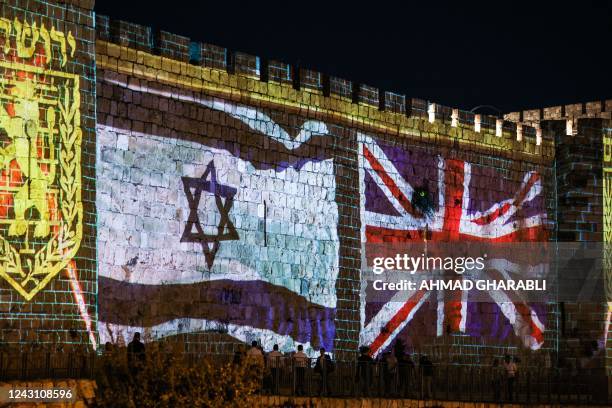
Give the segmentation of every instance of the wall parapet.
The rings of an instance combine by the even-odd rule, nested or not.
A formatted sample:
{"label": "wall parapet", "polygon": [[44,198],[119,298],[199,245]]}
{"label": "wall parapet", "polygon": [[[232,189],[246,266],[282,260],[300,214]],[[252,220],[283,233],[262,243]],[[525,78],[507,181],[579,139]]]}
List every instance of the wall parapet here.
{"label": "wall parapet", "polygon": [[537,128],[542,121],[565,120],[568,122],[567,133],[570,134],[576,130],[575,122],[579,119],[612,119],[612,99],[562,105],[512,112],[504,114],[504,120],[516,123],[523,123]]}
{"label": "wall parapet", "polygon": [[269,105],[279,104],[316,117],[324,117],[349,124],[357,129],[380,132],[425,141],[431,140],[452,146],[466,142],[478,150],[497,153],[501,156],[537,162],[547,161],[554,157],[554,137],[538,124],[521,123],[488,115],[480,115],[358,83],[308,69],[231,50],[219,46],[192,41],[188,38],[128,22],[110,20],[107,16],[97,15],[97,40],[98,68],[114,70],[146,79],[158,81],[221,97],[242,101],[252,100]]}

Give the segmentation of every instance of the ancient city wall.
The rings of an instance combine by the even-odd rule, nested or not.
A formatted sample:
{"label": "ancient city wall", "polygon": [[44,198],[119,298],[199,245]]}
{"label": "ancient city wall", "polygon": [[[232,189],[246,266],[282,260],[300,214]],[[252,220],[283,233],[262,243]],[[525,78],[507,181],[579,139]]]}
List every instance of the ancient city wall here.
{"label": "ancient city wall", "polygon": [[76,344],[90,349],[106,342],[124,343],[138,330],[148,339],[180,339],[188,351],[226,353],[242,343],[258,340],[268,349],[278,343],[285,352],[302,343],[311,355],[323,346],[340,359],[352,358],[359,345],[367,345],[376,356],[400,340],[411,350],[462,363],[487,364],[491,356],[512,352],[544,359],[560,350],[559,337],[567,334],[578,342],[575,351],[594,339],[603,345],[609,314],[602,305],[517,304],[503,311],[497,303],[474,303],[456,293],[428,293],[431,302],[374,302],[359,276],[368,243],[483,240],[511,242],[560,241],[600,241],[605,238],[606,196],[603,185],[603,147],[610,128],[610,102],[606,101],[508,114],[504,119],[467,112],[282,63],[262,59],[152,28],[93,15],[91,2],[12,2],[2,4],[0,61],[3,105],[0,112],[4,169],[0,176],[0,269],[0,341],[11,346]]}
{"label": "ancient city wall", "polygon": [[[224,350],[236,341],[261,340],[267,349],[277,342],[288,351],[300,342],[310,350],[323,346],[340,355],[354,352],[359,344],[377,344],[377,353],[400,337],[411,350],[432,351],[433,344],[469,356],[468,361],[479,362],[479,345],[490,344],[494,354],[532,343],[517,335],[495,304],[475,304],[460,312],[473,323],[463,326],[448,316],[437,317],[436,307],[424,307],[399,325],[386,327],[398,312],[368,301],[360,284],[361,244],[390,238],[421,239],[428,230],[432,240],[451,240],[466,236],[513,240],[548,240],[554,237],[553,140],[541,130],[442,107],[313,72],[239,54],[162,32],[152,36],[150,28],[98,18],[97,54],[98,98],[98,205],[100,240],[100,334],[103,340],[127,339],[134,330],[144,331],[151,339],[179,334],[195,349]],[[503,228],[505,214],[490,226],[486,216],[497,203],[516,202],[514,228]],[[533,348],[542,348],[545,336],[556,337],[552,309],[540,308],[542,329]],[[459,226],[462,219],[478,219],[475,230]],[[439,325],[452,325],[452,330],[439,333]]]}

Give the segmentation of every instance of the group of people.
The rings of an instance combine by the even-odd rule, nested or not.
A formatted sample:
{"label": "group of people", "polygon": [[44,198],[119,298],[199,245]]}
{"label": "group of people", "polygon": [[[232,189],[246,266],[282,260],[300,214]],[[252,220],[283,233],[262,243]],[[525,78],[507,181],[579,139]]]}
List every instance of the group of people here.
{"label": "group of people", "polygon": [[[281,374],[281,370],[290,364],[294,372],[294,390],[296,395],[306,395],[305,388],[306,372],[311,366],[310,360],[304,351],[302,345],[298,345],[296,351],[292,353],[289,359],[279,351],[279,347],[276,343],[270,352],[266,354],[261,346],[254,340],[246,353],[247,364],[249,365],[249,370],[255,377],[257,381],[268,382],[271,393],[278,393]],[[321,348],[314,367],[314,372],[318,374],[319,384],[319,395],[329,395],[331,387],[330,378],[330,374],[334,371],[335,366],[330,356],[327,354],[325,349]],[[234,364],[238,364],[242,363],[242,355],[238,350],[234,356]]]}
{"label": "group of people", "polygon": [[[355,380],[357,394],[363,397],[370,397],[375,383],[382,384],[377,393],[384,392],[384,396],[433,398],[434,365],[430,357],[424,354],[413,360],[411,355],[404,352],[403,344],[398,341],[392,351],[384,352],[376,361],[370,354],[368,347],[361,347],[355,368]],[[309,359],[301,345],[289,356],[283,356],[276,344],[268,354],[254,341],[245,356],[253,363],[269,369],[269,391],[278,394],[281,369],[292,367],[294,375],[294,391],[296,395],[305,395],[305,383],[307,369],[312,367]],[[518,358],[506,355],[502,361],[494,358],[492,368],[492,387],[495,401],[501,401],[504,393],[505,400],[510,402],[514,400],[518,372]],[[319,395],[329,395],[331,391],[331,379],[336,365],[322,347],[313,367]]]}
{"label": "group of people", "polygon": [[[280,353],[278,345],[274,345],[271,351],[266,353],[257,342],[253,341],[250,348],[243,354],[237,351],[234,357],[234,364],[240,364],[245,357],[249,365],[249,373],[258,373],[257,381],[261,381],[262,387],[273,393],[278,393],[283,370],[293,370],[293,388],[295,395],[306,395],[306,371],[311,367],[319,396],[326,396],[332,393],[332,379],[336,365],[324,348],[321,348],[313,366],[309,358],[305,353],[301,344],[297,347],[296,351],[287,356]],[[405,353],[401,343],[397,343],[393,352],[384,353],[378,361],[371,358],[368,347],[362,347],[356,363],[355,374],[356,390],[364,397],[370,396],[376,375],[381,375],[386,396],[408,397],[410,391],[420,388],[423,398],[431,398],[434,366],[428,355],[421,355],[415,364],[410,355]]]}
{"label": "group of people", "polygon": [[392,351],[385,352],[377,362],[370,355],[368,347],[361,347],[359,357],[357,358],[356,381],[358,385],[358,392],[361,396],[368,397],[372,389],[376,367],[380,368],[377,373],[381,376],[385,396],[407,397],[410,390],[420,389],[423,398],[431,398],[434,366],[430,358],[426,355],[422,355],[417,359],[418,367],[414,362],[410,354],[406,354],[402,343],[398,342]]}
{"label": "group of people", "polygon": [[[415,364],[410,354],[405,353],[402,342],[397,342],[392,351],[384,352],[377,361],[371,357],[368,347],[361,347],[356,363],[355,375],[356,389],[360,396],[369,397],[372,390],[372,385],[376,383],[375,376],[379,376],[386,396],[409,397],[409,391],[420,390],[420,397],[428,399],[433,397],[432,388],[434,373],[434,364],[427,355],[420,355]],[[332,374],[335,370],[335,363],[322,347],[313,367],[310,359],[304,350],[302,345],[298,345],[296,351],[287,356],[280,352],[279,347],[276,343],[267,354],[257,342],[253,341],[250,348],[244,353],[237,351],[234,356],[233,364],[241,364],[245,358],[253,379],[273,393],[278,393],[283,370],[291,369],[293,373],[293,388],[295,395],[305,395],[308,368],[313,368],[319,395],[324,396],[331,394],[331,382]],[[495,401],[501,401],[504,387],[507,402],[514,401],[516,383],[518,376],[518,358],[506,355],[502,361],[494,359],[492,365],[492,387]],[[140,333],[136,333],[127,348],[128,368],[134,376],[145,362],[145,347],[140,338]],[[106,344],[106,352],[111,351],[112,344]]]}

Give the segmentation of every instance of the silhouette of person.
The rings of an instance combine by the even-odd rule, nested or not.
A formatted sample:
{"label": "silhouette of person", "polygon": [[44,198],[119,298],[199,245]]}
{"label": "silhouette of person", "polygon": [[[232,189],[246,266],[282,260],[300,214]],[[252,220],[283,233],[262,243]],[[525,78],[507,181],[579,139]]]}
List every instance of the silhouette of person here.
{"label": "silhouette of person", "polygon": [[419,363],[421,370],[422,378],[423,394],[424,398],[432,398],[432,391],[433,369],[433,364],[427,355],[423,355],[420,360]]}
{"label": "silhouette of person", "polygon": [[252,341],[251,346],[246,354],[249,367],[249,371],[250,379],[257,382],[259,388],[261,388],[263,379],[264,357],[263,353],[258,345],[257,341]]}
{"label": "silhouette of person", "polygon": [[331,393],[330,375],[334,370],[333,363],[329,355],[326,354],[326,350],[322,347],[320,350],[320,354],[316,362],[315,366],[314,371],[320,375],[319,382],[319,392],[320,396],[326,396]]}
{"label": "silhouette of person", "polygon": [[303,345],[298,345],[297,352],[293,356],[293,361],[295,372],[295,391],[296,395],[305,395],[304,386],[305,375],[306,369],[309,364],[308,356],[303,352]]}
{"label": "silhouette of person", "polygon": [[503,375],[503,369],[499,363],[499,359],[495,358],[492,365],[492,383],[494,398],[494,402],[500,402],[501,398],[501,392],[503,380],[502,381]]}
{"label": "silhouette of person", "polygon": [[361,396],[368,397],[370,385],[372,381],[372,372],[374,360],[372,358],[368,353],[370,349],[366,346],[362,346],[360,349],[360,354],[357,359],[356,380],[359,386],[359,392]]}
{"label": "silhouette of person", "polygon": [[140,332],[135,332],[132,341],[128,344],[127,351],[128,363],[128,367],[132,376],[136,376],[138,371],[143,368],[145,360],[145,346],[141,341],[141,337]]}
{"label": "silhouette of person", "polygon": [[517,373],[518,369],[516,364],[514,360],[507,354],[504,359],[504,368],[506,373],[507,385],[507,389],[508,401],[512,403],[514,396],[514,387]]}
{"label": "silhouette of person", "polygon": [[272,380],[272,392],[278,394],[280,369],[283,355],[280,353],[278,344],[274,344],[273,349],[267,356],[268,363],[268,367],[270,368]]}

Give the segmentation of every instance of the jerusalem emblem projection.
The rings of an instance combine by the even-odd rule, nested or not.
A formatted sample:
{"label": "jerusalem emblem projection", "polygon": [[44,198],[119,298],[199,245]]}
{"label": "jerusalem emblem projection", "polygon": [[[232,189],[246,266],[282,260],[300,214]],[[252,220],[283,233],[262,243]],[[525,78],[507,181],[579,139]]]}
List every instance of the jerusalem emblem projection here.
{"label": "jerusalem emblem projection", "polygon": [[[81,144],[79,76],[49,68],[55,57],[60,59],[54,64],[61,68],[75,54],[76,42],[71,33],[64,33],[18,20],[0,19],[0,32],[5,35],[3,50],[7,58],[0,60],[0,132],[5,133],[0,150],[0,275],[26,300],[32,300],[73,258],[78,251],[82,236],[81,170]],[[51,47],[59,47],[60,55],[53,57]]]}

